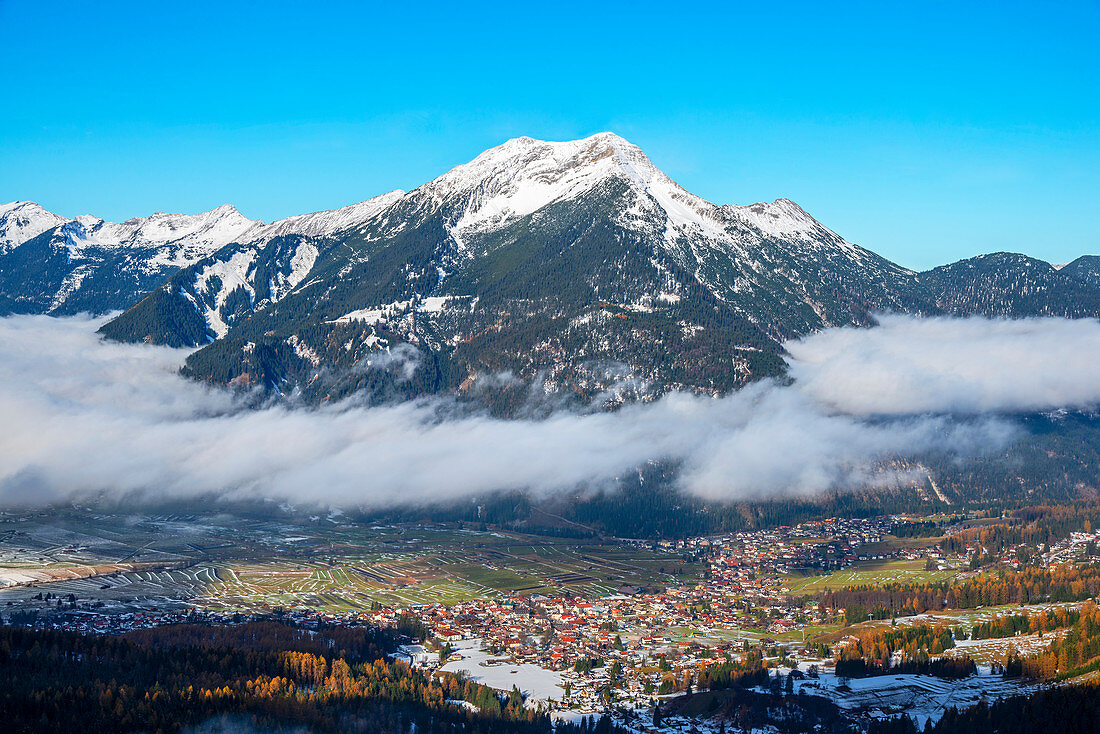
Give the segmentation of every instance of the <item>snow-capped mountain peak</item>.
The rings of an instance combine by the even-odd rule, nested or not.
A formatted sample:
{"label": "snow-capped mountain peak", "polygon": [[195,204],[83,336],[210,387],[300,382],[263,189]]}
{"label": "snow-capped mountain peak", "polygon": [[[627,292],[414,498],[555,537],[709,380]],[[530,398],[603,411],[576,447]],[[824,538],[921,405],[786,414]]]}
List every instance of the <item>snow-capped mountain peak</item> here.
{"label": "snow-capped mountain peak", "polygon": [[146,269],[176,268],[183,267],[216,251],[227,244],[238,239],[258,223],[245,217],[232,205],[222,205],[210,211],[191,215],[158,212],[146,217],[135,217],[120,223],[108,222],[90,215],[81,215],[66,223],[61,230],[71,258],[80,257],[87,249],[108,250],[127,249],[153,251],[145,265]]}
{"label": "snow-capped mountain peak", "polygon": [[561,142],[548,142],[526,137],[512,139],[483,153],[468,163],[460,165],[413,192],[427,194],[439,205],[454,206],[453,231],[459,232],[493,226],[531,213],[557,200],[575,198],[611,177],[624,179],[643,190],[658,178],[667,179],[636,146],[611,133],[601,133],[584,139]]}
{"label": "snow-capped mountain peak", "polygon": [[34,237],[65,222],[64,218],[49,211],[32,201],[15,201],[5,204],[0,204],[0,254],[8,251]]}
{"label": "snow-capped mountain peak", "polygon": [[[451,208],[451,233],[458,239],[471,230],[490,229],[534,212],[555,201],[577,198],[612,178],[628,183],[641,205],[623,213],[624,223],[629,225],[631,217],[646,219],[664,229],[670,242],[680,236],[699,237],[728,244],[749,234],[759,238],[805,241],[826,238],[842,241],[787,198],[744,206],[718,206],[684,189],[656,166],[640,148],[614,133],[604,132],[580,140],[553,142],[524,137],[512,139],[457,167],[413,192],[427,195],[434,206]],[[662,217],[659,222],[652,222],[653,215]]]}

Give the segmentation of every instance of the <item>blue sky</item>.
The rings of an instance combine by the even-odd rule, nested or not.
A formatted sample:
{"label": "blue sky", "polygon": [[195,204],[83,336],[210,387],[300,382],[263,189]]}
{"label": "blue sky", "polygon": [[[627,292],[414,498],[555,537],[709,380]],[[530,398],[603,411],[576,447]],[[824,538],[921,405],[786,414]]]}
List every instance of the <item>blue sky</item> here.
{"label": "blue sky", "polygon": [[1057,262],[1100,250],[1100,3],[822,3],[500,4],[182,3],[77,3],[0,0],[2,94],[0,98],[0,200],[31,199],[65,216],[88,213],[116,220],[162,211],[196,212],[229,202],[251,217],[269,220],[300,212],[337,207],[395,188],[410,189],[512,136],[570,139],[609,129],[638,144],[680,185],[716,203],[748,203],[788,196],[841,235],[908,266],[922,268],[983,252],[1012,249]]}

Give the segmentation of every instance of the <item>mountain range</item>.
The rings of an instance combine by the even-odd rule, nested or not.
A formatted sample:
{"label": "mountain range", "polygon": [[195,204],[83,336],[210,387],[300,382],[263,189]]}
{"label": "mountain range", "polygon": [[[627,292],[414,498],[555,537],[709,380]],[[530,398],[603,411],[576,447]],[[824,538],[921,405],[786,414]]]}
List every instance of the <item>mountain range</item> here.
{"label": "mountain range", "polygon": [[345,208],[293,217],[268,224],[247,219],[230,205],[197,215],[158,214],[117,224],[86,216],[68,220],[27,201],[0,206],[0,313],[121,313],[100,329],[111,340],[195,347],[184,373],[213,383],[246,386],[320,402],[358,393],[378,401],[444,392],[514,407],[536,397],[612,404],[681,389],[719,393],[784,370],[782,341],[826,327],[873,324],[874,313],[1094,317],[1100,315],[1100,257],[1086,256],[1060,267],[1016,253],[983,255],[918,274],[843,239],[786,198],[747,206],[715,205],[684,190],[656,167],[639,148],[608,132],[568,143],[515,138],[407,193],[397,190]]}

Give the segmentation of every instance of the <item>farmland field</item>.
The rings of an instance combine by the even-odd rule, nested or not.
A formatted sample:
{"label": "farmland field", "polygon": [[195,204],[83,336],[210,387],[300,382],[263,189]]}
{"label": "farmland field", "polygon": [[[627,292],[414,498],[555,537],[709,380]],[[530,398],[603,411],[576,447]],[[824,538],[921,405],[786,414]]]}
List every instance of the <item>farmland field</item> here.
{"label": "farmland field", "polygon": [[247,520],[192,515],[152,517],[71,514],[44,521],[33,515],[0,515],[0,605],[19,607],[36,602],[36,594],[73,595],[83,602],[102,602],[104,611],[189,606],[214,610],[264,611],[279,607],[344,612],[371,607],[372,603],[407,605],[496,597],[507,593],[601,595],[614,593],[623,586],[652,587],[695,581],[701,569],[673,554],[626,547],[610,542],[540,537],[508,532],[476,532],[452,525],[418,526],[358,524],[342,517]]}

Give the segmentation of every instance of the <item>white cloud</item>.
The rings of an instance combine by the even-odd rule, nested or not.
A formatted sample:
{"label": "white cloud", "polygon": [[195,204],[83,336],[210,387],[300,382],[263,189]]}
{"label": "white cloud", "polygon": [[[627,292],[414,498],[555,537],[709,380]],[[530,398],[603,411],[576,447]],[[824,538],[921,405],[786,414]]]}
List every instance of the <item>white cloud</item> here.
{"label": "white cloud", "polygon": [[614,413],[557,413],[544,420],[507,421],[478,416],[439,421],[435,402],[379,407],[332,406],[319,409],[241,409],[232,394],[182,379],[177,373],[186,351],[100,342],[93,333],[98,321],[30,316],[0,320],[0,505],[33,504],[99,495],[159,497],[269,497],[304,502],[373,506],[426,503],[496,489],[525,489],[546,493],[609,481],[653,459],[680,461],[682,488],[714,499],[810,492],[867,480],[872,463],[891,456],[934,449],[974,452],[1001,446],[1013,436],[1012,425],[984,412],[1075,407],[1100,401],[1100,382],[1090,379],[1088,365],[1100,358],[1100,324],[1094,321],[1045,320],[1007,323],[983,320],[885,318],[879,329],[834,329],[791,344],[793,386],[761,382],[720,400],[674,393],[652,404],[629,406]]}
{"label": "white cloud", "polygon": [[792,357],[791,372],[801,392],[831,409],[854,415],[897,415],[929,412],[978,414],[993,411],[1035,411],[1092,406],[1100,400],[1100,322],[1094,319],[1037,318],[1017,320],[993,320],[981,318],[920,318],[884,315],[876,329],[843,328],[826,330],[785,345]]}

